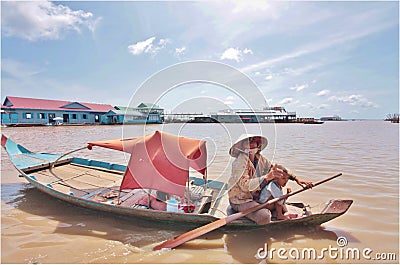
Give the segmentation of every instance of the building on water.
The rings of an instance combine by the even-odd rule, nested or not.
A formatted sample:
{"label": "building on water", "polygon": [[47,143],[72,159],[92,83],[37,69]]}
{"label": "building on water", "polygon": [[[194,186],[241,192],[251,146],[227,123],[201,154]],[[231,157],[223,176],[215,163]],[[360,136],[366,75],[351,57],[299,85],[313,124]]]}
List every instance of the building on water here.
{"label": "building on water", "polygon": [[79,124],[102,124],[102,115],[115,108],[107,104],[103,104],[80,102],[41,99],[7,96],[1,108],[1,124],[9,126],[32,126],[36,125]]}
{"label": "building on water", "polygon": [[103,104],[41,99],[7,96],[1,108],[1,124],[8,126],[26,126],[49,125],[70,125],[93,124],[134,124],[157,123],[162,123],[164,110],[157,105],[141,103],[138,107],[134,108],[120,107],[114,107],[108,104]]}
{"label": "building on water", "polygon": [[296,122],[296,112],[287,112],[284,107],[266,107],[261,110],[241,109],[230,109],[222,110],[218,112],[210,115],[211,119],[223,123],[269,123],[273,122],[277,123],[281,123]]}
{"label": "building on water", "polygon": [[164,109],[160,108],[158,105],[146,103],[140,103],[136,108],[132,108],[120,106],[116,106],[114,110],[111,110],[104,115],[103,123],[107,124],[154,124],[163,123],[164,119],[163,114],[164,116]]}

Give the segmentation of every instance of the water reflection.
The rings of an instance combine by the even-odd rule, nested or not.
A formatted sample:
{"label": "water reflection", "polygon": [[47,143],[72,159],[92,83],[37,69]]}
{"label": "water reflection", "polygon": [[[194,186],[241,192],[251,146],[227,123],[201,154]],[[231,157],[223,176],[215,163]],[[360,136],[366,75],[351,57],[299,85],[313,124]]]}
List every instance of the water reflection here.
{"label": "water reflection", "polygon": [[[46,219],[50,220],[49,224],[55,227],[54,233],[69,235],[76,235],[93,237],[116,241],[119,241],[124,244],[130,244],[140,248],[179,234],[185,231],[185,227],[175,227],[171,225],[167,226],[168,230],[163,230],[167,227],[158,225],[160,229],[157,229],[157,224],[132,217],[117,216],[75,206],[64,202],[39,191],[28,184],[2,184],[2,200],[6,199],[5,203],[14,207],[19,210],[32,215],[38,216],[37,220],[42,219]],[[30,217],[31,220],[35,219]]]}
{"label": "water reflection", "polygon": [[264,231],[260,230],[248,231],[239,231],[235,233],[227,233],[224,238],[226,250],[236,260],[242,263],[255,263],[264,262],[263,258],[257,257],[258,250],[261,248],[265,249],[267,245],[269,250],[273,247],[278,248],[282,247],[289,248],[298,245],[298,242],[307,241],[309,246],[311,246],[315,240],[325,240],[333,242],[336,242],[338,237],[335,232],[326,230],[320,226],[315,228],[299,228],[282,231],[283,230]]}

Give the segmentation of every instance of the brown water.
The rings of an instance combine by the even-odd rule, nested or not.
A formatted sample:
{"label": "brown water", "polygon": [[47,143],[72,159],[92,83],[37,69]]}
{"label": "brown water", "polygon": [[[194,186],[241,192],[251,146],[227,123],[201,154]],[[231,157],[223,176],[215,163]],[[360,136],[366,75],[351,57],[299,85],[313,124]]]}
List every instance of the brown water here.
{"label": "brown water", "polygon": [[[268,248],[287,249],[286,260],[275,256],[266,262],[287,263],[363,263],[380,262],[399,263],[399,125],[381,121],[356,121],[352,122],[327,122],[321,125],[287,124],[263,124],[262,129],[271,142],[263,153],[271,159],[288,167],[299,176],[314,181],[342,172],[344,176],[293,197],[290,201],[302,201],[312,206],[314,211],[320,210],[329,199],[353,199],[354,203],[346,214],[325,224],[321,229],[278,231],[255,230],[251,231],[221,230],[210,233],[175,250],[153,252],[152,247],[167,239],[185,232],[188,228],[164,226],[149,222],[113,216],[81,208],[53,199],[31,187],[24,179],[20,178],[8,159],[6,153],[2,149],[1,172],[1,263],[258,263],[266,260],[255,258],[258,250],[268,244]],[[87,141],[121,138],[123,126],[89,126],[61,127],[3,128],[1,132],[34,152],[62,153],[84,146]],[[209,158],[209,178],[223,180],[229,176],[230,167],[227,152],[230,142],[227,132],[239,131],[239,125],[194,124],[190,125],[171,124],[145,127],[137,125],[128,126],[129,137],[160,129],[172,132],[181,131],[185,136],[205,138],[208,142]],[[345,236],[349,244],[341,250],[352,248],[364,249],[369,247],[373,252],[368,256],[375,257],[376,253],[394,253],[396,259],[387,260],[347,259],[328,255],[315,259],[295,259],[287,253],[294,249],[314,248],[318,251],[329,246],[338,247],[336,241],[339,236]],[[125,164],[126,159],[121,152],[98,150],[81,152],[76,155]],[[290,182],[292,189],[298,188]],[[247,125],[250,130],[255,125]]]}

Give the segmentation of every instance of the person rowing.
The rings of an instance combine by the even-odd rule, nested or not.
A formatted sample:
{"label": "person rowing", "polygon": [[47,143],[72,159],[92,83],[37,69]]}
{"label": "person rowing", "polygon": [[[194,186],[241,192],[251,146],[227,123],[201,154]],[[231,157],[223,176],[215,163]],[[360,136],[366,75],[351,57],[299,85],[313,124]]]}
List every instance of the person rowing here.
{"label": "person rowing", "polygon": [[[260,136],[247,134],[240,137],[232,146],[229,151],[230,155],[235,158],[232,164],[232,172],[228,182],[229,188],[228,193],[230,205],[232,209],[238,212],[242,212],[252,207],[259,205],[258,198],[262,189],[266,187],[269,182],[275,179],[288,178],[289,180],[296,181],[300,186],[309,188],[313,187],[312,182],[301,179],[293,174],[283,166],[277,164],[273,164],[260,153],[267,146],[268,142],[267,138]],[[247,218],[255,222],[259,225],[268,224],[271,220],[271,211],[263,207],[262,209],[252,212],[246,215]]]}

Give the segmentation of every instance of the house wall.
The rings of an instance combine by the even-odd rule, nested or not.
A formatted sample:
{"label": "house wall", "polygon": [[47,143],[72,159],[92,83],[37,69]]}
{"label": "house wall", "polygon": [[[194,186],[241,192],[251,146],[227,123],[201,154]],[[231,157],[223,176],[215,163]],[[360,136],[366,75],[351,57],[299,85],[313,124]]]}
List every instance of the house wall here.
{"label": "house wall", "polygon": [[[71,111],[60,111],[44,110],[22,109],[16,109],[10,110],[4,109],[5,113],[1,113],[1,123],[5,125],[44,125],[50,123],[50,114],[53,118],[58,117],[64,118],[63,119],[62,123],[67,124],[93,124],[101,122],[101,115],[104,113],[83,112]],[[98,119],[96,122],[96,116],[97,115]]]}

